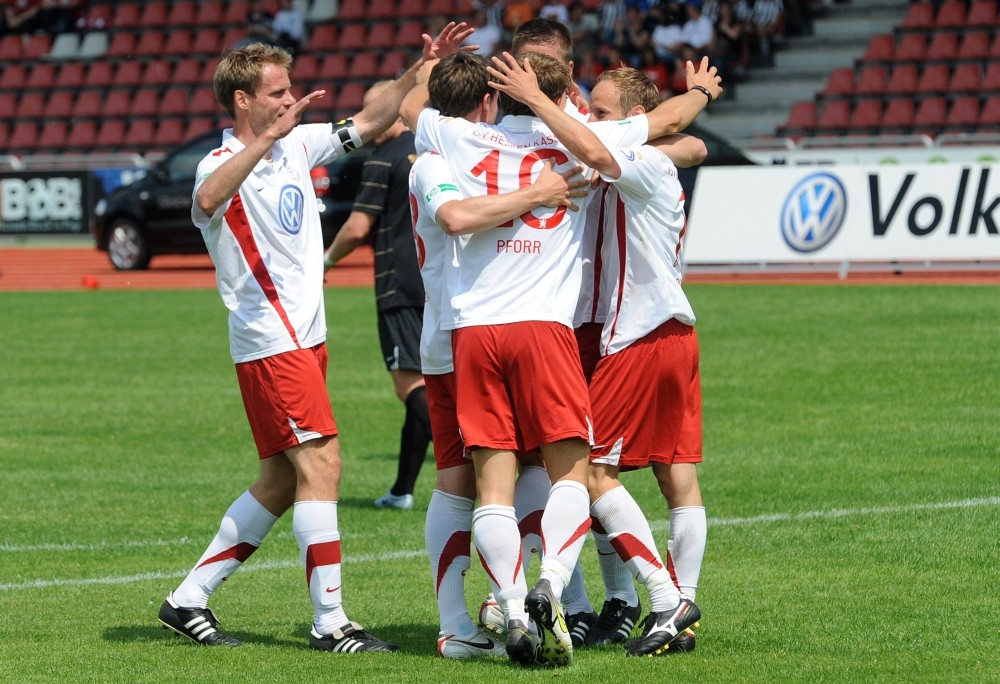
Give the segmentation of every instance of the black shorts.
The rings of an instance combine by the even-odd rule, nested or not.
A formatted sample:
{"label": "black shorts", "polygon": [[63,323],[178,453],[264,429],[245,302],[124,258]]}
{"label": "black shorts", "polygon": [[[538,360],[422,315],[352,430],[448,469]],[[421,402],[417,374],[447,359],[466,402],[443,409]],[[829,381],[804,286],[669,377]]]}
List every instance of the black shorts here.
{"label": "black shorts", "polygon": [[387,370],[413,370],[419,372],[421,368],[420,357],[420,340],[422,329],[423,309],[415,307],[403,307],[386,310],[378,314],[378,330],[381,347]]}

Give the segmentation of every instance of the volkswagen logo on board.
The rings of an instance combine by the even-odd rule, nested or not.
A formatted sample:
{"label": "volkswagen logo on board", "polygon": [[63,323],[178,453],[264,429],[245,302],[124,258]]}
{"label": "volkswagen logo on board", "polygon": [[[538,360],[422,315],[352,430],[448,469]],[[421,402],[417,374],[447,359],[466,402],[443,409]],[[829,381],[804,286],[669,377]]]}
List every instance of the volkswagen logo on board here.
{"label": "volkswagen logo on board", "polygon": [[844,186],[838,178],[827,172],[816,172],[798,182],[789,193],[784,203],[781,215],[781,227],[782,237],[791,249],[803,253],[816,252],[828,244],[838,233],[846,216],[847,200]]}

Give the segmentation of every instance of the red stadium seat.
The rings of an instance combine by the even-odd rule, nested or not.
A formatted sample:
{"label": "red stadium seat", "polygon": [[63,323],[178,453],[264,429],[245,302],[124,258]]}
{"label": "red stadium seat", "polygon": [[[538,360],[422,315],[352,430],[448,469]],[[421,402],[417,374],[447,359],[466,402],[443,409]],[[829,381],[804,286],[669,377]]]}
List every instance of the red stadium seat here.
{"label": "red stadium seat", "polygon": [[[230,2],[226,2],[225,11],[222,23],[229,25],[242,25],[245,21],[250,9],[250,0],[235,0]],[[353,3],[344,3],[347,4],[355,4]]]}
{"label": "red stadium seat", "polygon": [[163,54],[178,57],[190,55],[192,53],[193,39],[194,34],[191,29],[183,28],[174,28],[169,30],[164,41],[162,50]]}
{"label": "red stadium seat", "polygon": [[994,61],[989,63],[983,76],[981,87],[982,91],[987,94],[994,93],[1000,93],[1000,61]]}
{"label": "red stadium seat", "polygon": [[131,91],[118,89],[112,90],[105,96],[101,114],[107,117],[121,117],[128,116],[132,107],[132,100]]}
{"label": "red stadium seat", "polygon": [[106,88],[111,86],[114,80],[114,66],[112,61],[108,60],[100,60],[91,62],[87,70],[85,84],[88,87]]}
{"label": "red stadium seat", "polygon": [[104,95],[103,91],[92,89],[82,91],[78,96],[75,104],[73,113],[75,117],[98,117],[102,115],[103,109],[103,99]]}
{"label": "red stadium seat", "polygon": [[885,92],[890,95],[906,95],[917,92],[917,84],[920,79],[920,73],[917,69],[917,64],[897,64],[893,69],[889,81],[885,87]]}
{"label": "red stadium seat", "polygon": [[186,126],[184,136],[184,140],[190,140],[212,130],[217,127],[213,117],[203,116],[197,116],[189,118]]}
{"label": "red stadium seat", "polygon": [[962,93],[979,92],[981,85],[981,71],[978,63],[968,62],[970,63],[961,63],[957,65],[951,77],[950,90],[954,92]]}
{"label": "red stadium seat", "polygon": [[49,89],[53,87],[56,79],[56,65],[49,63],[36,63],[32,68],[26,80],[26,87],[45,89]]}
{"label": "red stadium seat", "polygon": [[946,99],[942,97],[932,97],[921,100],[914,117],[913,125],[916,132],[925,132],[936,134],[944,125],[947,118],[947,114],[948,108]]}
{"label": "red stadium seat", "polygon": [[104,56],[110,58],[121,58],[130,57],[134,55],[136,51],[136,38],[134,33],[130,31],[116,31],[112,35]]}
{"label": "red stadium seat", "polygon": [[174,0],[169,7],[165,23],[166,27],[189,27],[197,25],[200,18],[196,3],[192,0]]}
{"label": "red stadium seat", "polygon": [[348,116],[352,116],[358,112],[363,108],[363,100],[365,89],[363,85],[359,83],[354,82],[350,83],[346,83],[336,94],[334,109]]}
{"label": "red stadium seat", "polygon": [[143,69],[142,84],[149,86],[165,86],[173,83],[173,78],[174,62],[168,59],[155,59],[146,63]]}
{"label": "red stadium seat", "polygon": [[348,26],[344,26],[341,31],[339,36],[337,48],[338,49],[350,52],[362,50],[367,46],[368,35],[368,31],[363,25],[357,24]]}
{"label": "red stadium seat", "polygon": [[135,91],[132,97],[131,105],[129,113],[132,117],[154,117],[160,114],[161,106],[161,92],[160,88],[154,87],[142,87]]}
{"label": "red stadium seat", "polygon": [[900,23],[899,28],[903,30],[929,30],[934,27],[935,19],[935,6],[932,2],[921,0],[909,5],[907,12],[902,22]]}
{"label": "red stadium seat", "polygon": [[66,88],[77,89],[83,86],[85,79],[86,70],[83,62],[65,62],[60,66],[54,83],[54,87],[59,88]]}
{"label": "red stadium seat", "polygon": [[15,150],[21,150],[27,152],[34,152],[39,134],[39,125],[34,121],[30,121],[18,120],[14,125],[9,137],[10,147]]}
{"label": "red stadium seat", "polygon": [[46,93],[41,91],[29,91],[22,94],[13,113],[15,119],[38,119],[42,117],[45,110],[46,98]]}
{"label": "red stadium seat", "polygon": [[962,36],[956,55],[959,60],[984,60],[989,57],[990,45],[990,33],[983,31],[966,31]]}
{"label": "red stadium seat", "polygon": [[0,91],[10,91],[22,89],[25,85],[27,77],[27,72],[26,67],[22,64],[15,63],[6,65],[0,72]]}
{"label": "red stadium seat", "polygon": [[978,124],[980,116],[980,106],[978,97],[972,96],[962,96],[953,101],[948,111],[946,123],[946,129],[960,129],[968,131],[974,130]]}
{"label": "red stadium seat", "polygon": [[949,67],[945,64],[928,64],[922,71],[917,87],[917,91],[922,94],[941,93],[945,93],[951,88],[951,80]]}
{"label": "red stadium seat", "polygon": [[957,55],[958,49],[958,35],[953,32],[938,32],[933,35],[927,47],[926,54],[926,60],[943,61],[953,61]]}
{"label": "red stadium seat", "polygon": [[23,46],[22,58],[26,60],[36,60],[40,59],[49,52],[52,46],[52,37],[47,34],[35,34],[27,36]]}
{"label": "red stadium seat", "polygon": [[381,22],[372,26],[367,39],[367,47],[370,49],[377,49],[382,50],[389,49],[395,46],[396,32],[394,24],[386,22]]}
{"label": "red stadium seat", "polygon": [[404,18],[416,18],[425,16],[426,12],[426,3],[422,0],[401,0],[397,9],[397,16]]}
{"label": "red stadium seat", "polygon": [[896,48],[895,57],[896,61],[922,61],[926,58],[927,46],[926,38],[923,34],[915,33],[911,33],[902,35]]}
{"label": "red stadium seat", "polygon": [[785,123],[779,127],[779,133],[790,136],[812,135],[815,131],[817,123],[817,108],[814,100],[796,102],[791,106],[788,117]]}
{"label": "red stadium seat", "polygon": [[62,152],[65,147],[68,133],[68,125],[66,120],[56,120],[45,123],[40,132],[37,142],[37,147],[39,151],[45,151],[55,153]]}
{"label": "red stadium seat", "polygon": [[945,0],[940,5],[936,14],[934,23],[936,28],[955,29],[965,27],[967,9],[965,0]]}
{"label": "red stadium seat", "polygon": [[23,51],[23,40],[21,34],[8,34],[0,38],[0,62],[7,63],[18,61],[22,59]]}
{"label": "red stadium seat", "polygon": [[139,18],[139,26],[146,28],[162,28],[167,26],[168,10],[168,3],[161,0],[142,2],[142,11]]}
{"label": "red stadium seat", "polygon": [[159,114],[167,116],[172,115],[187,115],[189,111],[188,88],[184,86],[179,85],[167,88],[160,99],[160,107]]}
{"label": "red stadium seat", "polygon": [[[218,25],[224,23],[224,18],[226,10],[226,3],[222,0],[202,0],[198,3],[197,18],[195,25],[205,27]],[[239,5],[240,3],[234,2],[233,5]]]}
{"label": "red stadium seat", "polygon": [[379,58],[374,52],[358,52],[354,56],[350,63],[348,72],[352,78],[368,80],[376,78],[378,74],[379,64]]}
{"label": "red stadium seat", "polygon": [[74,116],[74,106],[76,98],[74,91],[68,90],[56,90],[51,92],[46,101],[44,115],[47,118],[53,119],[62,118],[68,118]]}
{"label": "red stadium seat", "polygon": [[144,151],[156,142],[155,134],[156,124],[156,120],[152,118],[137,118],[129,121],[125,133],[124,139],[120,144],[125,148],[137,151]]}
{"label": "red stadium seat", "polygon": [[862,62],[868,63],[891,62],[895,57],[896,43],[893,35],[882,34],[871,37],[862,58]]}
{"label": "red stadium seat", "polygon": [[337,20],[341,22],[360,21],[368,20],[369,3],[365,2],[353,2],[350,1],[341,3],[337,16]]}
{"label": "red stadium seat", "polygon": [[196,57],[188,57],[178,60],[174,65],[174,70],[172,78],[172,82],[176,84],[193,85],[202,83],[201,77],[202,67],[201,60]]}
{"label": "red stadium seat", "polygon": [[999,31],[991,42],[989,56],[990,60],[996,60],[1000,59],[1000,33]]}
{"label": "red stadium seat", "polygon": [[825,86],[821,93],[825,98],[835,97],[852,96],[856,90],[855,75],[855,69],[848,67],[843,68],[836,68],[831,71]]}
{"label": "red stadium seat", "polygon": [[966,18],[966,27],[971,28],[993,28],[997,23],[997,13],[998,9],[996,0],[973,0],[969,8]]}
{"label": "red stadium seat", "polygon": [[220,111],[221,107],[215,99],[213,88],[207,86],[203,86],[195,89],[190,101],[188,111],[193,114],[200,114],[215,115]]}
{"label": "red stadium seat", "polygon": [[93,148],[96,137],[96,131],[97,125],[94,120],[77,118],[73,121],[70,127],[65,144],[66,148],[80,150]]}
{"label": "red stadium seat", "polygon": [[96,147],[109,150],[118,149],[122,144],[125,138],[125,122],[120,119],[104,119],[99,125],[94,143]]}
{"label": "red stadium seat", "polygon": [[395,0],[381,0],[378,2],[373,2],[369,5],[367,17],[368,20],[379,20],[394,19],[398,14],[397,4]]}
{"label": "red stadium seat", "polygon": [[886,70],[882,65],[864,66],[857,81],[857,93],[860,95],[880,95],[886,92],[887,81]]}
{"label": "red stadium seat", "polygon": [[149,28],[139,32],[135,47],[134,55],[145,57],[158,56],[164,54],[164,47],[165,35],[163,31],[157,29]]}
{"label": "red stadium seat", "polygon": [[311,51],[320,54],[333,51],[338,49],[339,34],[335,25],[331,24],[323,24],[316,27],[311,33],[308,46]]}
{"label": "red stadium seat", "polygon": [[907,132],[912,128],[914,113],[914,101],[912,98],[904,97],[890,100],[884,110],[883,114],[882,127],[883,131]]}
{"label": "red stadium seat", "polygon": [[9,139],[10,129],[8,125],[4,122],[0,120],[0,149],[5,149],[9,147]]}
{"label": "red stadium seat", "polygon": [[133,28],[139,25],[140,21],[141,7],[140,3],[126,2],[115,3],[114,12],[111,19],[110,26],[114,28]]}
{"label": "red stadium seat", "polygon": [[388,53],[383,57],[379,66],[378,78],[387,79],[396,79],[407,67],[408,56],[407,52],[400,50],[395,50]]}
{"label": "red stadium seat", "polygon": [[[426,8],[426,14],[430,16],[441,15],[449,17],[453,16],[456,9],[455,4],[455,0],[428,0]],[[535,3],[536,12],[540,7],[541,3]]]}
{"label": "red stadium seat", "polygon": [[422,35],[427,31],[422,21],[409,21],[402,24],[397,31],[397,47],[412,47],[417,48],[423,46],[423,42]]}
{"label": "red stadium seat", "polygon": [[142,81],[143,64],[138,61],[124,61],[118,64],[114,74],[113,85],[118,86],[136,86],[141,85]]}
{"label": "red stadium seat", "polygon": [[15,111],[17,104],[18,97],[12,92],[0,92],[0,113],[4,113],[0,117],[0,121],[9,117],[11,113]]}
{"label": "red stadium seat", "polygon": [[880,126],[883,107],[882,98],[865,98],[858,101],[851,113],[848,125],[849,132],[855,134],[876,134]]}
{"label": "red stadium seat", "polygon": [[156,130],[155,141],[155,145],[159,147],[171,147],[184,142],[184,130],[186,123],[183,118],[175,117],[159,119]]}
{"label": "red stadium seat", "polygon": [[825,103],[821,111],[817,120],[817,132],[821,134],[828,135],[843,134],[847,129],[850,116],[850,103],[845,100],[832,100]]}
{"label": "red stadium seat", "polygon": [[986,131],[996,131],[1000,130],[1000,95],[994,95],[987,98],[980,111],[980,116],[978,124],[978,129]]}
{"label": "red stadium seat", "polygon": [[192,42],[191,51],[191,55],[213,55],[221,53],[223,46],[222,37],[219,30],[215,28],[209,27],[197,31]]}
{"label": "red stadium seat", "polygon": [[317,82],[324,87],[329,88],[331,84],[341,81],[349,77],[348,64],[347,56],[341,53],[335,53],[325,56],[320,64],[317,76]]}
{"label": "red stadium seat", "polygon": [[319,72],[319,57],[311,53],[306,53],[295,57],[290,73],[290,77],[293,83],[312,83],[317,80]]}

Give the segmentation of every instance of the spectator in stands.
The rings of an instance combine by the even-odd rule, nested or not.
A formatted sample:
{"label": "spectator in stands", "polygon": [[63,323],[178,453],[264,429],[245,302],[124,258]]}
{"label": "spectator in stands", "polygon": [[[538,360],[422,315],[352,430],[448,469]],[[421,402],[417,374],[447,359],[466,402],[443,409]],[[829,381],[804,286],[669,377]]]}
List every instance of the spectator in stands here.
{"label": "spectator in stands", "polygon": [[600,33],[600,19],[596,13],[588,11],[582,2],[573,2],[568,9],[568,18],[565,23],[570,32],[577,55],[582,58],[588,48],[596,47],[599,41]]}
{"label": "spectator in stands", "polygon": [[44,30],[53,35],[70,32],[82,24],[84,10],[87,4],[86,0],[43,0],[38,17],[38,28]]}
{"label": "spectator in stands", "polygon": [[4,5],[4,25],[2,33],[16,33],[29,34],[40,28],[39,21],[39,15],[42,9],[42,0],[5,0]]}
{"label": "spectator in stands", "polygon": [[306,41],[306,35],[305,18],[300,10],[294,4],[292,0],[281,0],[280,5],[271,25],[271,30],[276,44],[284,49],[294,56],[300,52]]}
{"label": "spectator in stands", "polygon": [[624,20],[626,5],[625,0],[609,0],[602,3],[600,19],[601,25],[601,36],[604,44],[611,44],[618,29],[619,24]]}
{"label": "spectator in stands", "polygon": [[727,81],[729,76],[738,76],[745,73],[748,59],[748,48],[743,24],[736,18],[731,0],[720,0],[717,4],[717,18],[714,25],[714,42],[710,50],[710,59]]}
{"label": "spectator in stands", "polygon": [[512,39],[514,33],[523,23],[535,17],[535,12],[532,3],[527,0],[510,0],[504,4],[503,20],[504,42],[507,45]]}
{"label": "spectator in stands", "polygon": [[783,0],[738,0],[735,9],[737,18],[745,25],[752,54],[759,55],[764,63],[769,65],[773,63],[772,54],[774,47],[783,43],[785,19]]}
{"label": "spectator in stands", "polygon": [[651,43],[660,57],[665,60],[672,60],[675,55],[675,51],[683,42],[683,35],[682,31],[683,23],[671,7],[665,7],[658,15],[658,21],[651,33]]}
{"label": "spectator in stands", "polygon": [[703,14],[703,0],[687,0],[685,6],[687,14],[687,20],[682,27],[682,41],[694,49],[700,58],[695,63],[699,62],[701,57],[708,53],[714,40],[714,28],[710,19]]}
{"label": "spectator in stands", "polygon": [[545,0],[545,2],[538,12],[539,17],[551,19],[567,25],[569,20],[569,13],[564,0]]}
{"label": "spectator in stands", "polygon": [[672,78],[671,71],[667,66],[660,58],[653,46],[651,44],[644,47],[640,55],[639,66],[638,64],[637,69],[647,76],[656,87],[660,94],[661,99],[671,92],[671,82]]}
{"label": "spectator in stands", "polygon": [[256,42],[261,42],[273,45],[275,39],[272,26],[273,26],[274,17],[263,0],[253,0],[244,23],[247,34],[246,38],[239,43],[240,46]]}
{"label": "spectator in stands", "polygon": [[604,69],[600,61],[598,54],[598,47],[591,45],[579,50],[580,54],[579,59],[574,59],[574,80],[582,91],[589,93],[597,82],[597,78]]}
{"label": "spectator in stands", "polygon": [[483,9],[478,7],[474,12],[471,24],[476,31],[467,39],[466,43],[480,45],[476,53],[486,57],[491,57],[496,53],[497,47],[502,39],[502,31],[500,26],[489,23],[487,12]]}
{"label": "spectator in stands", "polygon": [[472,6],[474,10],[481,10],[485,12],[489,24],[503,30],[504,0],[474,0]]}
{"label": "spectator in stands", "polygon": [[623,20],[618,23],[613,43],[627,64],[634,67],[638,65],[641,52],[645,46],[651,44],[651,34],[645,23],[645,15],[639,8],[632,6],[627,6]]}

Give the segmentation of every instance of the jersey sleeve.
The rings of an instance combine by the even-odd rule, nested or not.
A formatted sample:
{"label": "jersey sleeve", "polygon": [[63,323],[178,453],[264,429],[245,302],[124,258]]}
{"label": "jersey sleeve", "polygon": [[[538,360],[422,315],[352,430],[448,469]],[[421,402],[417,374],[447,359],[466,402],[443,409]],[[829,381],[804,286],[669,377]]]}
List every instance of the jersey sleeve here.
{"label": "jersey sleeve", "polygon": [[336,123],[304,124],[296,127],[293,132],[301,141],[305,150],[310,168],[315,168],[329,163],[341,155],[346,154],[362,146],[363,142],[357,132],[352,120],[348,119]]}
{"label": "jersey sleeve", "polygon": [[644,114],[629,119],[609,121],[591,122],[587,124],[595,134],[600,139],[610,148],[621,147],[631,147],[646,144],[649,131],[648,120]]}
{"label": "jersey sleeve", "polygon": [[[211,174],[232,157],[234,153],[227,147],[222,146],[203,158],[196,169],[195,184],[192,193],[193,200],[204,182]],[[196,201],[193,201],[191,214],[194,225],[202,231],[213,224],[217,224],[222,218],[232,202],[232,197],[225,202],[210,216],[201,210]]]}
{"label": "jersey sleeve", "polygon": [[631,148],[616,148],[612,150],[621,170],[621,176],[617,179],[608,178],[602,174],[602,179],[614,184],[619,188],[642,200],[647,200],[657,193],[662,191],[662,180],[665,175],[677,179],[677,170],[671,160],[655,147],[645,145]]}
{"label": "jersey sleeve", "polygon": [[446,203],[453,200],[461,200],[463,197],[458,187],[453,181],[450,167],[442,156],[436,153],[425,153],[420,155],[414,164],[412,176],[411,189],[419,202],[425,206],[429,216],[435,216],[440,208]]}

